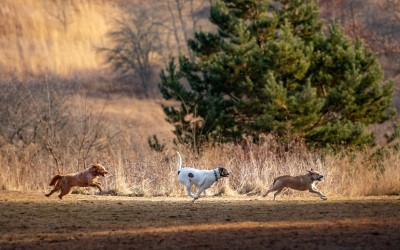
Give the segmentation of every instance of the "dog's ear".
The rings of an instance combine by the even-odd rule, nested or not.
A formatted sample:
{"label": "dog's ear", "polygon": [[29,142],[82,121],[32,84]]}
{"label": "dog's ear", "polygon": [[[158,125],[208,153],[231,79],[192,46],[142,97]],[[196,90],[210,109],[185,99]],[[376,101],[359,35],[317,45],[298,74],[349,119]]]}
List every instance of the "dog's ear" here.
{"label": "dog's ear", "polygon": [[98,169],[99,168],[99,164],[95,163],[93,163],[91,164],[92,168]]}

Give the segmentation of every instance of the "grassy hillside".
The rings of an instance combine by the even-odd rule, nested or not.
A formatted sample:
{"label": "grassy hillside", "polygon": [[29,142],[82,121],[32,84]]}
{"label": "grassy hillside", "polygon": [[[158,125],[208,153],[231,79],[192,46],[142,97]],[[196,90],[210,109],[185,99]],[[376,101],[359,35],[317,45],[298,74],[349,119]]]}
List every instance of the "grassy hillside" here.
{"label": "grassy hillside", "polygon": [[44,71],[48,71],[66,76],[70,74],[97,71],[101,69],[100,59],[96,54],[94,48],[102,42],[105,34],[109,29],[112,18],[116,17],[119,12],[118,8],[109,1],[88,1],[84,0],[64,1],[20,0],[4,0],[0,7],[0,67],[3,73],[15,72],[19,74],[25,73],[36,74]]}
{"label": "grassy hillside", "polygon": [[[25,74],[39,74],[45,71],[70,77],[88,75],[96,80],[110,77],[109,72],[105,72],[104,59],[96,52],[96,48],[110,46],[110,40],[106,38],[106,33],[115,29],[115,20],[125,18],[128,13],[146,13],[147,17],[159,26],[158,30],[161,41],[161,47],[158,55],[153,55],[152,64],[155,69],[155,80],[151,84],[156,85],[159,69],[165,66],[169,56],[181,53],[188,54],[186,39],[192,37],[194,29],[209,29],[210,25],[207,19],[209,0],[194,1],[186,0],[174,1],[102,0],[3,0],[0,9],[0,74],[10,73]],[[396,6],[397,0],[368,0],[368,4],[361,0],[353,1],[344,0],[335,2],[327,1],[320,1],[320,8],[321,16],[328,22],[333,19],[339,21],[349,35],[361,37],[371,49],[378,55],[385,70],[386,76],[395,79],[396,85],[400,85],[398,59],[400,54],[399,33],[399,18],[400,8]]]}

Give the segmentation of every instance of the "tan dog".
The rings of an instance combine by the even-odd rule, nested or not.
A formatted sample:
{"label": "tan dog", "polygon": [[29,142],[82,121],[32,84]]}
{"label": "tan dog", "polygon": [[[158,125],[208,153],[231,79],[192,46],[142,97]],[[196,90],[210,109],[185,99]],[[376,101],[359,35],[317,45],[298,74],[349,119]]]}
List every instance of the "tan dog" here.
{"label": "tan dog", "polygon": [[76,186],[83,187],[87,187],[89,186],[96,187],[102,192],[101,185],[98,181],[97,183],[98,176],[103,176],[109,172],[103,166],[94,162],[91,167],[77,174],[63,175],[58,175],[54,176],[50,183],[50,187],[51,186],[55,185],[54,189],[45,195],[48,197],[55,192],[61,190],[61,193],[59,194],[59,198],[62,199],[62,197],[66,195],[70,192],[72,187]]}
{"label": "tan dog", "polygon": [[264,197],[268,195],[268,193],[278,191],[274,193],[274,201],[278,194],[282,192],[285,188],[289,188],[301,191],[305,191],[307,190],[310,192],[315,193],[319,195],[321,199],[326,200],[326,196],[317,189],[315,185],[317,181],[321,181],[324,175],[322,175],[312,169],[310,169],[307,174],[295,177],[287,175],[278,177],[274,179],[273,185],[271,189],[266,192],[263,196]]}

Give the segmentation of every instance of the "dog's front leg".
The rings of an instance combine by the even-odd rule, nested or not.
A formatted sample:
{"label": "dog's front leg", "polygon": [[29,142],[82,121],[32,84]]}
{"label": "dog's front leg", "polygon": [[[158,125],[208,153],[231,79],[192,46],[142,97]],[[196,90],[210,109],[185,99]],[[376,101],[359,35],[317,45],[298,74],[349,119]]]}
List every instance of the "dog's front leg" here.
{"label": "dog's front leg", "polygon": [[98,188],[100,192],[102,192],[101,185],[100,187],[100,183],[91,183],[93,184],[89,184],[91,185],[89,186],[96,187]]}
{"label": "dog's front leg", "polygon": [[319,195],[320,198],[324,200],[327,200],[327,197],[321,192],[316,189],[311,188],[309,191],[312,193],[314,193],[318,195]]}

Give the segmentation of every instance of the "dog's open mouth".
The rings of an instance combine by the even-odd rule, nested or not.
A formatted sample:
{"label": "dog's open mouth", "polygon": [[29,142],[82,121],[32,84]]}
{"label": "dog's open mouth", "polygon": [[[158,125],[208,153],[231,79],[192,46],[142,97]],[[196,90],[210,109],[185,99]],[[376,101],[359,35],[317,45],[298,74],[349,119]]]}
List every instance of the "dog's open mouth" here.
{"label": "dog's open mouth", "polygon": [[99,175],[104,177],[106,173],[107,174],[109,172],[98,172],[98,176]]}

